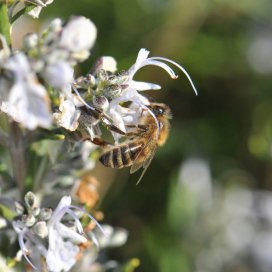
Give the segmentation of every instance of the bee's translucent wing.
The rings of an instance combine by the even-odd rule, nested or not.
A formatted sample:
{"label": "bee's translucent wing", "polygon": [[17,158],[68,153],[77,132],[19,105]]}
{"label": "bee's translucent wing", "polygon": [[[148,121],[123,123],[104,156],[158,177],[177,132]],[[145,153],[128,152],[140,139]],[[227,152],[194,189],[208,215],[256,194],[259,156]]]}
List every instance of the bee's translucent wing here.
{"label": "bee's translucent wing", "polygon": [[137,185],[138,185],[145,173],[151,163],[153,159],[155,154],[156,148],[154,148],[151,155],[144,161],[143,166],[144,169],[143,170],[140,177],[139,178],[136,184]]}
{"label": "bee's translucent wing", "polygon": [[144,163],[144,161],[140,161],[142,162],[134,162],[130,169],[130,174],[132,174],[139,170],[143,165]]}
{"label": "bee's translucent wing", "polygon": [[[153,143],[153,142],[152,138],[150,138],[147,143],[143,146],[141,150],[135,159],[133,165],[131,167],[130,172],[131,174],[134,173],[142,167],[143,167],[144,163],[147,158],[146,159],[144,154],[143,154],[147,147],[148,149],[149,147],[149,145]],[[149,149],[152,150],[152,149],[153,148]]]}

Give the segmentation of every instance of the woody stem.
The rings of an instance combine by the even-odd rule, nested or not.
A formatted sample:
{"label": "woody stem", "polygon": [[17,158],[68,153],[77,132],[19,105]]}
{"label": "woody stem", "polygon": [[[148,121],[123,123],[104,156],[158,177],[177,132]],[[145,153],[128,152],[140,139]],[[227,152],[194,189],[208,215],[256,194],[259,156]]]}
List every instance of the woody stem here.
{"label": "woody stem", "polygon": [[13,176],[21,193],[23,193],[24,189],[26,174],[25,150],[22,132],[18,124],[14,122],[10,122],[10,131],[9,136],[10,134],[9,144],[8,146],[11,159]]}

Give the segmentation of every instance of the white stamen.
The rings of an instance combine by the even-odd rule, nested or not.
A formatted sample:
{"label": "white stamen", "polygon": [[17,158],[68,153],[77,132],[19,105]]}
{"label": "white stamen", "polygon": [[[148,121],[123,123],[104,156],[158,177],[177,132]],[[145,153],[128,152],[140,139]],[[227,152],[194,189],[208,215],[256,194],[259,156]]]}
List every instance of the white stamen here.
{"label": "white stamen", "polygon": [[140,105],[140,107],[142,107],[146,110],[147,110],[150,115],[152,116],[155,121],[156,125],[158,129],[156,135],[156,139],[158,139],[160,130],[159,123],[156,116],[154,114],[148,107],[143,104],[142,104],[137,101],[132,101],[135,103]]}
{"label": "white stamen", "polygon": [[86,102],[81,96],[77,90],[73,85],[72,88],[75,92],[82,103],[88,108],[94,111],[96,109],[92,107],[86,103]]}
{"label": "white stamen", "polygon": [[69,209],[69,207],[67,207],[65,212],[67,213],[75,220],[77,228],[80,234],[82,234],[84,232],[83,229],[82,225],[81,225],[80,221],[74,212]]}
{"label": "white stamen", "polygon": [[24,242],[24,238],[26,230],[24,230],[20,232],[18,236],[19,243],[21,250],[25,252],[26,250],[26,252],[28,251],[26,247]]}
{"label": "white stamen", "polygon": [[160,60],[168,62],[174,65],[180,69],[185,75],[189,81],[193,89],[197,96],[198,94],[198,93],[195,86],[194,85],[192,80],[188,73],[182,66],[175,62],[169,59],[161,57],[151,57],[150,59],[149,57],[149,61],[151,59],[156,60]]}
{"label": "white stamen", "polygon": [[18,239],[20,247],[22,251],[24,257],[34,270],[38,270],[37,269],[30,260],[27,256],[28,250],[25,245],[24,240],[25,232],[26,234],[27,230],[22,230],[18,235]]}
{"label": "white stamen", "polygon": [[95,223],[104,235],[107,236],[107,235],[104,231],[102,227],[95,218],[88,213],[85,209],[72,205],[70,205],[69,208],[73,208],[81,211],[85,213],[91,220],[95,222]]}
{"label": "white stamen", "polygon": [[100,245],[99,247],[99,243],[96,237],[92,231],[90,234],[90,235],[93,242],[97,249],[99,249]]}
{"label": "white stamen", "polygon": [[[176,79],[177,77],[177,76],[171,67],[170,67],[166,64],[162,62],[154,60],[150,62],[151,58],[149,58],[147,59],[139,66],[138,70],[145,66],[152,65],[160,67],[166,71],[170,76],[172,79]],[[130,74],[131,78],[132,78],[137,71],[136,69],[133,74],[132,72],[131,76]]]}

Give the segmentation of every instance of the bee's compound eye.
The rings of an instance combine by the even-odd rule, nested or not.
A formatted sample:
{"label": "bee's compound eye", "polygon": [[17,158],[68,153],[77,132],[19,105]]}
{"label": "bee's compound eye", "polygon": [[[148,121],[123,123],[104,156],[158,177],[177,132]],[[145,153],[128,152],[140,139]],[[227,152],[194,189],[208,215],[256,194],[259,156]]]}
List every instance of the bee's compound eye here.
{"label": "bee's compound eye", "polygon": [[164,113],[164,109],[160,107],[156,107],[155,111],[155,115],[162,115]]}

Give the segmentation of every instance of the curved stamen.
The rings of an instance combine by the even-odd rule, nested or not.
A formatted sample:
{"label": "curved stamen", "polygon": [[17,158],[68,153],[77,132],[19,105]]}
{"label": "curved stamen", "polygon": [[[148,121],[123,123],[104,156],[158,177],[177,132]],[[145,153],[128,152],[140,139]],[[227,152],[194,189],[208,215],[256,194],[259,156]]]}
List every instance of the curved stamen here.
{"label": "curved stamen", "polygon": [[91,260],[90,260],[91,262],[96,260],[98,256],[100,247],[99,244],[99,243],[94,233],[92,232],[89,234],[91,239],[93,243],[95,252],[94,253]]}
{"label": "curved stamen", "polygon": [[27,256],[28,251],[25,245],[24,240],[25,232],[26,234],[27,230],[22,230],[18,235],[18,239],[20,247],[22,251],[22,253],[24,257],[31,266],[33,269],[37,270],[37,269]]}
{"label": "curved stamen", "polygon": [[99,250],[99,243],[94,233],[92,232],[91,231],[90,235],[93,242],[96,247],[97,251]]}
{"label": "curved stamen", "polygon": [[156,116],[155,115],[148,107],[141,103],[137,101],[133,101],[133,103],[135,103],[139,105],[141,107],[148,111],[148,112],[153,118],[155,122],[158,129],[156,135],[156,139],[160,138],[159,137],[159,134],[160,130],[159,123]]}
{"label": "curved stamen", "polygon": [[66,209],[66,213],[67,213],[75,220],[77,228],[80,234],[82,234],[84,232],[83,229],[82,225],[81,225],[80,221],[74,212],[69,209],[70,208],[64,208]]}
{"label": "curved stamen", "polygon": [[28,251],[26,246],[25,245],[24,239],[25,237],[26,230],[21,231],[18,235],[18,237],[19,245],[20,247],[23,252],[26,251],[26,252]]}
{"label": "curved stamen", "polygon": [[26,251],[22,251],[24,257],[30,265],[34,270],[37,270],[36,266],[34,266],[34,265],[27,256],[25,252]]}
{"label": "curved stamen", "polygon": [[[173,69],[166,64],[160,61],[152,60],[150,62],[150,58],[146,60],[140,65],[139,69],[145,66],[151,65],[156,66],[157,66],[163,69],[169,74],[172,79],[176,79],[178,77],[173,70]],[[132,77],[134,75],[133,73]]]}
{"label": "curved stamen", "polygon": [[100,224],[98,222],[95,218],[88,213],[85,209],[72,205],[68,206],[71,208],[73,208],[79,210],[83,212],[85,213],[83,214],[86,214],[91,220],[95,222],[95,223],[103,234],[106,236],[107,236],[107,235]]}
{"label": "curved stamen", "polygon": [[72,85],[72,88],[80,100],[85,106],[93,111],[95,111],[95,108],[90,106],[87,102],[86,104],[86,102],[81,96],[75,87]]}
{"label": "curved stamen", "polygon": [[198,94],[198,93],[195,86],[194,85],[192,80],[188,73],[182,66],[175,62],[169,59],[161,57],[151,57],[150,59],[149,57],[149,61],[151,59],[155,60],[159,60],[168,62],[174,65],[180,69],[185,75],[189,81],[193,89],[197,96]]}

